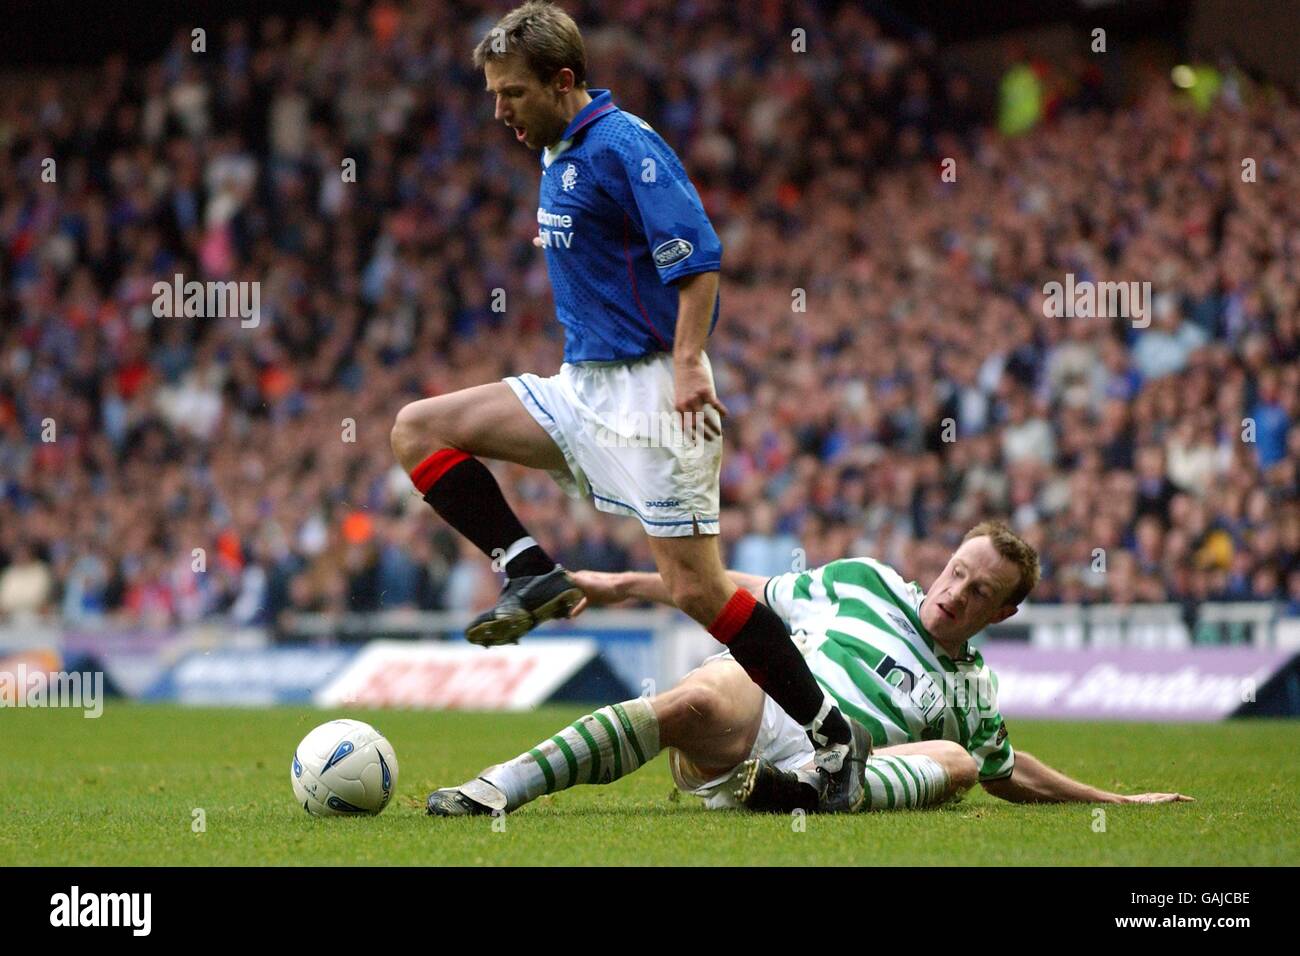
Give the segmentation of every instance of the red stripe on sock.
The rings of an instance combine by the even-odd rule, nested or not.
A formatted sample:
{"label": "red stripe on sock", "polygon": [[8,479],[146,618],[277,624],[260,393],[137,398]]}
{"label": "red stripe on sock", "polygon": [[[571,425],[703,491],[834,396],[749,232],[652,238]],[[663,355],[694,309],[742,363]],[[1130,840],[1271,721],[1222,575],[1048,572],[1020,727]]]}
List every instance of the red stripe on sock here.
{"label": "red stripe on sock", "polygon": [[742,588],[734,593],[716,619],[707,629],[715,639],[724,644],[729,644],[749,619],[758,602],[750,592]]}
{"label": "red stripe on sock", "polygon": [[468,460],[471,456],[462,451],[454,449],[441,449],[428,456],[409,473],[415,486],[422,495],[426,494],[442,477],[451,468],[463,461]]}

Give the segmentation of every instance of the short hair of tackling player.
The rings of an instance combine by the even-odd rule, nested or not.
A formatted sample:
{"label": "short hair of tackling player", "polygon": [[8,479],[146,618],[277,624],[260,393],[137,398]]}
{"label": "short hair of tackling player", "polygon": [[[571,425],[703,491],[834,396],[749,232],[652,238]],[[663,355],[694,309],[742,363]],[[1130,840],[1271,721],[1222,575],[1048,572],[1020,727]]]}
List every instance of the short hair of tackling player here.
{"label": "short hair of tackling player", "polygon": [[998,520],[987,520],[981,522],[969,530],[962,539],[963,543],[977,537],[986,536],[1000,556],[1016,565],[1020,575],[1019,582],[1003,603],[1018,606],[1039,582],[1041,573],[1039,559],[1036,550],[1015,533],[1006,523]]}

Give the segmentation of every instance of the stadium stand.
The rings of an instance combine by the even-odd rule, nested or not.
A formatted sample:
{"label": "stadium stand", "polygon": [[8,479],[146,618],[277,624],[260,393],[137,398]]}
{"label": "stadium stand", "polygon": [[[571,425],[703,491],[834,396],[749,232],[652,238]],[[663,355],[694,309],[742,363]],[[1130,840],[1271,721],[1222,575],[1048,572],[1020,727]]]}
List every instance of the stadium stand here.
{"label": "stadium stand", "polygon": [[[1110,104],[1087,70],[1045,72],[1042,117],[1015,137],[927,38],[898,36],[851,6],[759,4],[740,27],[730,5],[664,2],[581,7],[593,87],[612,86],[617,103],[651,122],[682,154],[725,244],[721,319],[710,349],[727,420],[723,535],[733,567],[764,574],[866,552],[928,581],[971,523],[1006,515],[1044,556],[1038,602],[1276,601],[1300,615],[1300,114],[1290,97],[1229,67],[1211,100],[1201,104],[1154,75],[1134,100]],[[468,53],[493,21],[492,3],[351,3],[327,26],[268,17],[214,30],[209,56],[193,56],[185,32],[153,63],[109,59],[80,95],[57,79],[0,103],[0,618],[170,626],[212,618],[274,627],[286,612],[481,608],[498,587],[484,560],[438,523],[393,460],[387,439],[394,412],[412,398],[560,365],[560,337],[534,232],[538,161],[496,123]],[[650,567],[639,527],[566,500],[545,475],[504,467],[502,482],[524,521],[568,567]],[[1043,286],[1070,273],[1083,280],[1151,282],[1150,327],[1119,319],[1046,317]],[[246,329],[237,317],[155,317],[153,284],[174,277],[260,282],[261,322]],[[791,19],[809,32],[808,53],[790,52]],[[57,182],[40,181],[44,158],[58,158]],[[1255,181],[1242,181],[1242,157],[1259,157]],[[943,159],[955,159],[956,182],[940,177]],[[355,183],[340,176],[345,159],[356,160]]]}

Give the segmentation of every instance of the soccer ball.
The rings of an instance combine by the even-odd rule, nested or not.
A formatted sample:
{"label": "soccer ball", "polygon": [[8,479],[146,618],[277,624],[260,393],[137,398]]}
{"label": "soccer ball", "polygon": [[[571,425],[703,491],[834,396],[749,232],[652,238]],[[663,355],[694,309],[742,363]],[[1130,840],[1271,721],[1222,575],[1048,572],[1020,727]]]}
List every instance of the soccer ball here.
{"label": "soccer ball", "polygon": [[388,803],[397,784],[398,764],[394,751],[388,740],[370,725],[357,720],[339,719],[321,725],[310,732],[297,747],[291,765],[291,782],[296,801],[311,815],[323,816],[379,814]]}

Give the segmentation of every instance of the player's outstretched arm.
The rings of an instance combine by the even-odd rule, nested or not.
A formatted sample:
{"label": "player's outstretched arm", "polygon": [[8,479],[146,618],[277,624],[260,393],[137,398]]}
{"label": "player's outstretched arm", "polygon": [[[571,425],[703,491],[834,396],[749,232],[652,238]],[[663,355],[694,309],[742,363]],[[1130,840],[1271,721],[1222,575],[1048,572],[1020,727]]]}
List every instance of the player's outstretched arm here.
{"label": "player's outstretched arm", "polygon": [[1159,803],[1189,801],[1193,799],[1178,793],[1149,793],[1126,795],[1105,791],[1074,780],[1045,764],[1025,751],[1016,750],[1014,768],[1010,777],[999,780],[984,781],[983,786],[993,796],[1015,803],[1054,802],[1120,803]]}
{"label": "player's outstretched arm", "polygon": [[[572,576],[585,595],[585,599],[577,606],[571,616],[575,616],[589,606],[595,607],[615,604],[630,600],[647,601],[675,607],[665,583],[657,572],[621,572],[615,573],[588,571],[573,571]],[[728,570],[727,575],[734,584],[749,591],[762,603],[767,578]]]}

